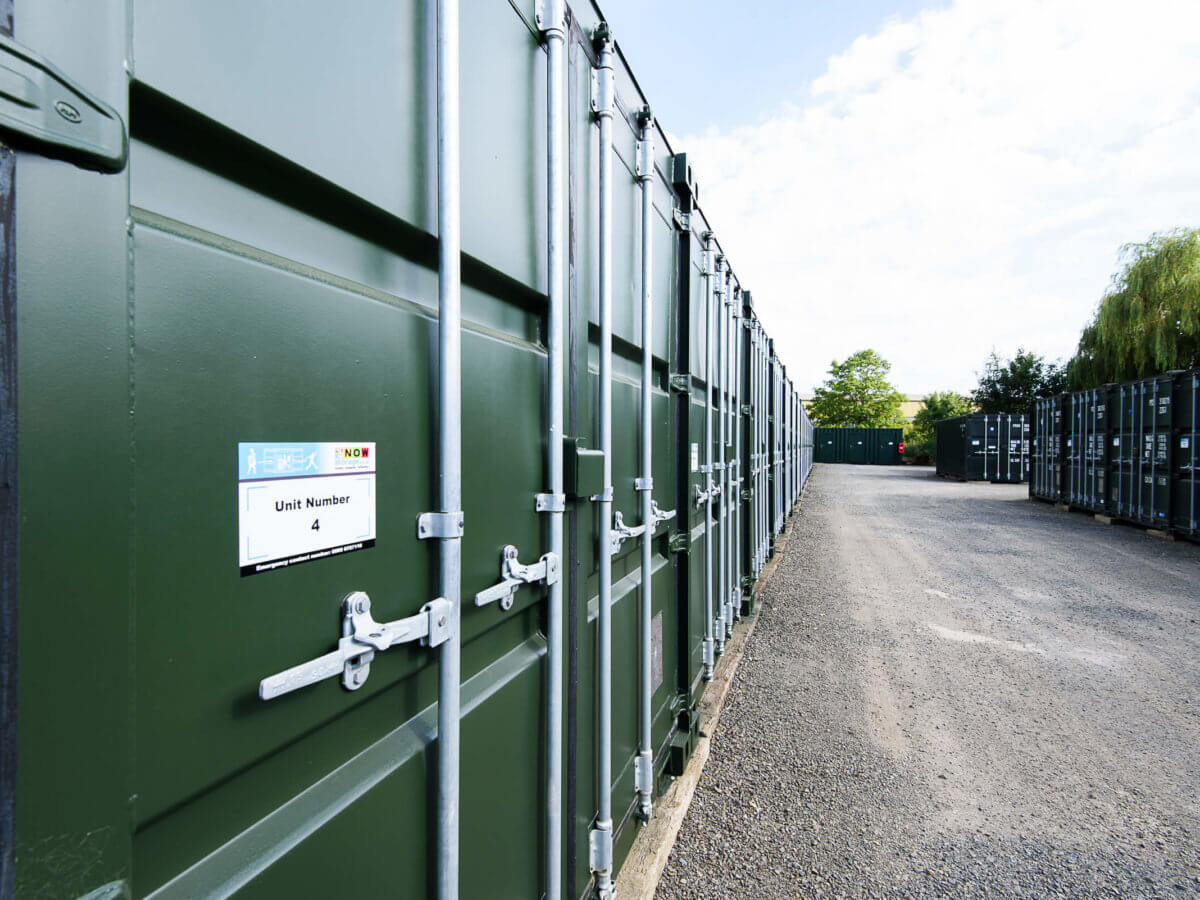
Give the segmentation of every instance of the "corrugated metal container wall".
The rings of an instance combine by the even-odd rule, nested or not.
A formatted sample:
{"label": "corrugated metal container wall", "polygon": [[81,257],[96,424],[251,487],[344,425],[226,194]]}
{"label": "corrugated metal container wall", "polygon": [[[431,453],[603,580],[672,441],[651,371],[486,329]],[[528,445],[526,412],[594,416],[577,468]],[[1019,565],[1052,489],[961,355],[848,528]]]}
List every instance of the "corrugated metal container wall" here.
{"label": "corrugated metal container wall", "polygon": [[1028,454],[1027,422],[1025,414],[981,414],[977,413],[940,421],[936,427],[936,474],[967,480],[984,480],[996,483],[1018,483],[1026,480],[1029,467]]}
{"label": "corrugated metal container wall", "polygon": [[1200,372],[1192,371],[1178,374],[1174,379],[1173,404],[1174,426],[1172,461],[1172,524],[1176,533],[1192,539],[1200,538],[1200,455],[1196,444],[1200,436]]}
{"label": "corrugated metal container wall", "polygon": [[1103,513],[1108,509],[1109,497],[1107,486],[1109,459],[1108,401],[1110,388],[1106,386],[1073,393],[1066,396],[1064,410],[1068,418],[1065,455],[1064,492],[1067,503],[1095,512]]}
{"label": "corrugated metal container wall", "polygon": [[[1,798],[13,810],[16,896],[338,896],[347,890],[343,861],[383,853],[388,865],[355,869],[355,890],[405,896],[578,896],[609,885],[651,800],[686,761],[695,736],[695,703],[716,653],[789,510],[767,488],[783,486],[779,364],[702,211],[686,157],[673,153],[593,6],[474,5],[462,20],[411,2],[341,6],[336,15],[286,15],[256,4],[17,3],[18,38],[61,63],[87,90],[59,84],[92,140],[7,154],[6,266],[20,300],[19,435],[20,497],[19,554],[5,552],[3,609],[14,617],[18,559],[20,648],[1,647],[6,700],[0,754],[18,765]],[[70,155],[102,174],[47,157]]]}
{"label": "corrugated metal container wall", "polygon": [[1030,414],[1030,472],[1029,476],[1030,496],[1051,501],[1060,501],[1063,495],[1063,475],[1065,444],[1064,430],[1070,419],[1064,415],[1062,396],[1034,400]]}
{"label": "corrugated metal container wall", "polygon": [[1162,375],[1115,386],[1109,390],[1108,403],[1109,433],[1109,511],[1117,517],[1149,526],[1167,527],[1170,523],[1173,384],[1171,375]]}

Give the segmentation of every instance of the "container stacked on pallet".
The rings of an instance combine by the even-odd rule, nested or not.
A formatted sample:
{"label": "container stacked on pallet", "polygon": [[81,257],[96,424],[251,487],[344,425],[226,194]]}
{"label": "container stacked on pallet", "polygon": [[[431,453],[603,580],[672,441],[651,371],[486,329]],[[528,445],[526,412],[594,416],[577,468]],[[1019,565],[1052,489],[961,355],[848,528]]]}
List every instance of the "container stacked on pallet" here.
{"label": "container stacked on pallet", "polygon": [[1031,407],[1031,469],[1030,496],[1191,538],[1197,537],[1197,517],[1200,512],[1197,481],[1196,418],[1198,371],[1171,373],[1040,399]]}
{"label": "container stacked on pallet", "polygon": [[[4,615],[19,623],[19,651],[0,653],[0,684],[19,693],[1,706],[0,758],[20,762],[0,798],[19,847],[57,846],[65,835],[104,835],[76,866],[35,850],[16,855],[14,892],[146,896],[336,896],[346,891],[345,861],[383,846],[389,865],[355,868],[354,889],[391,896],[612,896],[615,873],[655,799],[686,763],[696,740],[696,704],[736,618],[752,612],[753,587],[812,467],[812,430],[765,327],[703,209],[689,160],[670,146],[595,5],[553,1],[474,5],[354,3],[330,17],[279,17],[262,6],[207,4],[140,5],[16,0],[16,16],[44,54],[88,81],[72,88],[96,146],[60,148],[44,136],[17,141],[22,207],[6,225],[22,254],[15,278],[20,344],[19,456],[20,551],[3,554]],[[287,38],[249,45],[244,35],[270,32]]]}
{"label": "container stacked on pallet", "polygon": [[1028,480],[1030,460],[1030,427],[1025,414],[988,414],[976,413],[939,421],[936,426],[936,471],[937,475],[964,480],[981,480],[997,483],[1019,483]]}

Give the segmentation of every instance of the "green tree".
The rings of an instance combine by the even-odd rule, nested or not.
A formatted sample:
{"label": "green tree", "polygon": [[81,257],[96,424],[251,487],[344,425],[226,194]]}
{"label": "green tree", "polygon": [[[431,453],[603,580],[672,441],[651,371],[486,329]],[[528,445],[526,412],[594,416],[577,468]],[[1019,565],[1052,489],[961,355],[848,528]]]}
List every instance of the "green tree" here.
{"label": "green tree", "polygon": [[887,380],[891,365],[872,349],[857,352],[843,362],[833,361],[829,370],[829,376],[821,387],[817,388],[808,411],[815,425],[825,427],[893,427],[901,421],[900,411],[904,396]]}
{"label": "green tree", "polygon": [[1065,389],[1066,379],[1063,367],[1054,363],[1047,363],[1042,356],[1020,348],[1011,360],[1002,360],[995,351],[990,353],[972,398],[981,413],[1027,413],[1034,398],[1048,396]]}
{"label": "green tree", "polygon": [[935,456],[936,434],[936,423],[944,419],[951,418],[973,412],[974,405],[971,399],[952,391],[930,393],[925,397],[923,406],[917,413],[905,434],[906,457]]}
{"label": "green tree", "polygon": [[1200,367],[1200,229],[1180,229],[1152,235],[1148,241],[1122,246],[1123,270],[1115,274],[1090,323],[1083,329],[1076,354],[1067,365],[1069,385],[1077,389],[1152,375],[1168,370]]}

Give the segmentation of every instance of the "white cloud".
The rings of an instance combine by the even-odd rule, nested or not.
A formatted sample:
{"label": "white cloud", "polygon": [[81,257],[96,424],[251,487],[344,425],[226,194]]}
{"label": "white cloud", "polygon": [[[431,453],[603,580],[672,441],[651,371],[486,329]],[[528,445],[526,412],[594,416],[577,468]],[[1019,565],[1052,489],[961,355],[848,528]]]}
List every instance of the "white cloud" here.
{"label": "white cloud", "polygon": [[989,349],[1010,354],[1019,344],[1052,357],[1068,356],[1116,267],[1118,246],[1176,226],[1200,224],[1200,2],[1180,0],[960,0],[947,9],[926,11],[909,21],[894,20],[853,42],[796,101],[760,125],[685,137],[678,144],[695,158],[703,204],[744,285],[751,290],[792,377],[805,392],[821,381],[831,360],[870,345],[894,362],[893,378],[902,390],[969,389]]}

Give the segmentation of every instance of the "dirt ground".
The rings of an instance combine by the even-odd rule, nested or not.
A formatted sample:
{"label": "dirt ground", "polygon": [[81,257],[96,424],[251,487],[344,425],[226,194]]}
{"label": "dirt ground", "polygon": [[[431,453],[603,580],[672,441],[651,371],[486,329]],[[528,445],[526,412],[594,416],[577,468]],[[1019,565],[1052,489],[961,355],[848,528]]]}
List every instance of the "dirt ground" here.
{"label": "dirt ground", "polygon": [[718,727],[708,762],[659,888],[658,897],[1200,896],[1200,549],[1027,500],[1026,486],[944,482],[926,468],[818,465],[806,489],[798,524],[763,598],[762,611]]}

